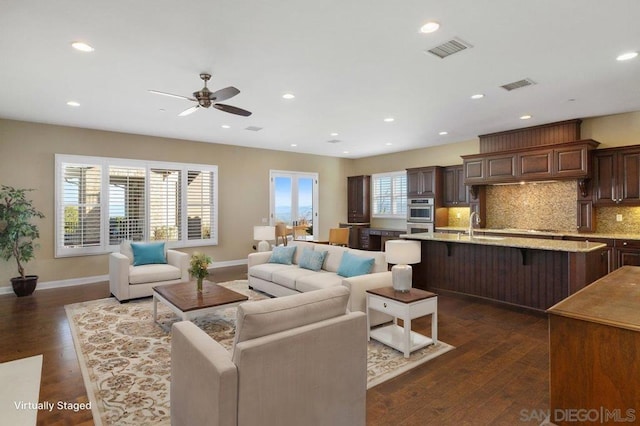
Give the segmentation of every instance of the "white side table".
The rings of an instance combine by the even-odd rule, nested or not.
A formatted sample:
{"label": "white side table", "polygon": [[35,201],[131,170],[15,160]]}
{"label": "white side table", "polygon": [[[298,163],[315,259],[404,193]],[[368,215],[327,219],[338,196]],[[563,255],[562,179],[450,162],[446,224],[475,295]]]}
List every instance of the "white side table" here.
{"label": "white side table", "polygon": [[[404,353],[404,357],[408,358],[411,352],[437,342],[437,294],[419,289],[412,288],[409,292],[404,293],[395,291],[391,286],[375,289],[367,290],[367,319],[368,339],[372,338]],[[431,338],[411,330],[411,320],[426,315],[432,315],[432,325]],[[370,330],[369,313],[371,309],[391,315],[395,318],[392,324]],[[403,320],[404,327],[400,327],[397,323],[398,318]]]}

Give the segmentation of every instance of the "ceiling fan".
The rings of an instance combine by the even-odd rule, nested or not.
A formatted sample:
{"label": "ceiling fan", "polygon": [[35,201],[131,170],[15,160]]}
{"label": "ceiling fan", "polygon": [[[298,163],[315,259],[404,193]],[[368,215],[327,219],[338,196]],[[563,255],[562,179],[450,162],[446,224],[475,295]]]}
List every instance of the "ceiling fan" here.
{"label": "ceiling fan", "polygon": [[212,106],[217,109],[229,113],[244,116],[251,116],[251,112],[240,108],[225,104],[215,103],[214,102],[226,100],[240,93],[240,90],[232,86],[212,92],[207,88],[207,83],[210,79],[211,75],[207,73],[201,73],[200,77],[204,82],[204,87],[198,91],[193,92],[193,97],[184,96],[153,90],[149,90],[151,93],[173,97],[197,102],[198,104],[187,109],[178,114],[180,116],[185,116],[190,114],[201,108],[208,108]]}

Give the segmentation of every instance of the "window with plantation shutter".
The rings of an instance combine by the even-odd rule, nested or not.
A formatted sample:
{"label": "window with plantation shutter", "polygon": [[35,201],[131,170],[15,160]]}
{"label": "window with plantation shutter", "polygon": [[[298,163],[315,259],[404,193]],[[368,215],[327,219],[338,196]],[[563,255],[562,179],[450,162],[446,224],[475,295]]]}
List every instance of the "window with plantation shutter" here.
{"label": "window with plantation shutter", "polygon": [[181,170],[152,168],[150,175],[150,185],[149,192],[150,200],[149,205],[150,231],[149,240],[177,241],[181,239],[181,186],[182,182],[181,177]]}
{"label": "window with plantation shutter", "polygon": [[116,166],[110,166],[109,171],[109,245],[116,245],[125,239],[136,241],[145,241],[145,197],[146,170],[142,168],[132,168]]}
{"label": "window with plantation shutter", "polygon": [[104,253],[112,251],[125,239],[137,241],[166,241],[168,247],[217,245],[217,166],[110,158],[77,156],[56,154],[56,217],[55,221],[56,243],[56,257]]}
{"label": "window with plantation shutter", "polygon": [[64,162],[60,166],[57,173],[60,184],[60,193],[55,214],[60,218],[60,225],[57,230],[59,246],[62,250],[71,251],[77,248],[81,248],[90,253],[101,249],[101,228],[103,216],[101,207],[102,187],[102,168],[100,164]]}
{"label": "window with plantation shutter", "polygon": [[406,171],[392,172],[372,175],[372,217],[397,218],[406,219],[407,198],[406,197]]}
{"label": "window with plantation shutter", "polygon": [[191,240],[211,237],[212,225],[211,221],[214,202],[213,184],[214,174],[210,172],[191,170],[188,171],[187,194],[187,238]]}

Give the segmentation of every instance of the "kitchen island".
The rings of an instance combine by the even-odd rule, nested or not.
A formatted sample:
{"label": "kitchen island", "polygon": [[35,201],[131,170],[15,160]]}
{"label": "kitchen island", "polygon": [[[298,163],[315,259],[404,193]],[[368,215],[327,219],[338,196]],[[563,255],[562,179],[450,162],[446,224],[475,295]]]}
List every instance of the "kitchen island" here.
{"label": "kitchen island", "polygon": [[468,236],[440,233],[401,234],[401,238],[422,241],[422,259],[420,264],[414,265],[414,287],[436,292],[445,291],[460,293],[543,311],[606,274],[606,245],[602,243],[529,238],[490,236]]}

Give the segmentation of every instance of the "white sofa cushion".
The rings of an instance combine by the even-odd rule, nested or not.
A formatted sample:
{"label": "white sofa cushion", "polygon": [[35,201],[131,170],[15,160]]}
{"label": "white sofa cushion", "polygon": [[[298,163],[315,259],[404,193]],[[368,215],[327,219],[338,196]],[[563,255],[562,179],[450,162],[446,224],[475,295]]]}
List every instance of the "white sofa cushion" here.
{"label": "white sofa cushion", "polygon": [[288,243],[288,246],[296,246],[297,248],[294,254],[293,261],[294,264],[298,265],[300,257],[304,248],[308,248],[312,250],[314,250],[314,246],[318,245],[310,242],[300,241],[295,241],[295,240]]}
{"label": "white sofa cushion", "polygon": [[296,281],[296,291],[305,292],[317,290],[341,285],[343,278],[334,272],[320,271],[312,274],[299,277]]}
{"label": "white sofa cushion", "polygon": [[289,268],[277,270],[272,273],[272,282],[277,284],[286,287],[296,290],[296,282],[302,277],[308,275],[314,275],[320,272],[317,272],[302,268],[298,267],[293,268]]}
{"label": "white sofa cushion", "polygon": [[349,249],[341,246],[323,245],[318,245],[315,248],[316,251],[327,251],[323,268],[326,271],[333,272],[337,272],[339,266],[341,262],[342,256],[343,253]]}
{"label": "white sofa cushion", "polygon": [[129,284],[138,284],[173,280],[180,279],[182,274],[181,269],[169,264],[147,264],[149,265],[129,266]]}
{"label": "white sofa cushion", "polygon": [[260,278],[267,281],[273,281],[272,276],[274,271],[289,269],[298,269],[297,265],[288,265],[273,263],[265,263],[252,266],[249,268],[248,273],[251,276],[255,277]]}
{"label": "white sofa cushion", "polygon": [[344,286],[339,286],[332,289],[328,289],[320,292],[312,292],[258,301],[246,302],[239,305],[237,310],[236,333],[234,339],[234,347],[241,342],[299,327],[345,314],[349,297],[349,291]]}

